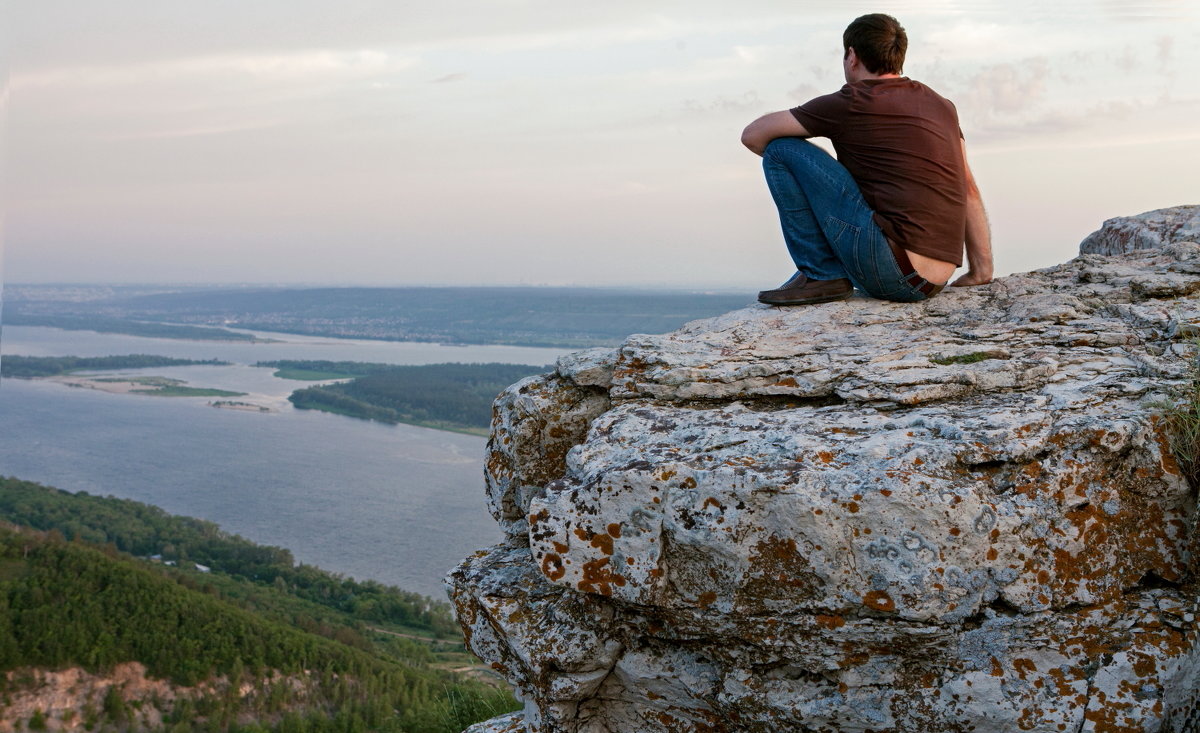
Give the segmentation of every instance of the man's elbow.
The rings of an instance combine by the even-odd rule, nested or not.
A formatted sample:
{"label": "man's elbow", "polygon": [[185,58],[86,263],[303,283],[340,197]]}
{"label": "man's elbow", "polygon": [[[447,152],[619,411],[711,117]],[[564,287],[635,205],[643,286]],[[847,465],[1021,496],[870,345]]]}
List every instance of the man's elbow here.
{"label": "man's elbow", "polygon": [[741,135],[741,143],[748,149],[756,154],[761,156],[765,150],[768,140],[764,140],[761,135],[755,132],[753,123],[744,129]]}

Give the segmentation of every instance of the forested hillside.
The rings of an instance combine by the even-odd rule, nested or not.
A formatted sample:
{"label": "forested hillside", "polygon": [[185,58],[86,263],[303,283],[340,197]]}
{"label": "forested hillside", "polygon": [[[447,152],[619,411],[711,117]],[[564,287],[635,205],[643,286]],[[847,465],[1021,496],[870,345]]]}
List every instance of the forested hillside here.
{"label": "forested hillside", "polygon": [[60,535],[0,526],[0,671],[13,672],[2,685],[5,699],[18,694],[30,670],[75,667],[101,673],[123,662],[140,661],[151,676],[172,682],[172,699],[130,699],[114,687],[75,708],[55,709],[50,701],[26,722],[34,730],[48,720],[81,719],[89,730],[246,731],[397,731],[458,733],[465,724],[512,705],[503,693],[421,664],[403,663],[380,654],[315,635],[237,607],[195,580],[188,582],[175,571],[153,567],[64,538]]}
{"label": "forested hillside", "polygon": [[[468,663],[444,604],[373,583],[356,583],[304,565],[289,574],[290,554],[223,533],[211,523],[175,516],[136,502],[72,494],[14,479],[0,479],[0,517],[40,524],[50,531],[0,524],[0,673],[0,718],[32,730],[55,721],[83,722],[87,730],[240,731],[414,731],[457,733],[471,723],[516,706],[509,693],[447,671]],[[37,694],[39,670],[79,668],[100,676],[129,661],[143,664],[150,677],[170,681],[170,693],[147,694],[113,685],[75,694],[73,703],[59,695],[35,710],[19,702]],[[178,564],[174,567],[121,552],[121,546],[139,553],[156,547]],[[196,570],[193,562],[203,559],[211,572]]]}
{"label": "forested hillside", "polygon": [[143,557],[159,555],[162,560],[202,564],[221,574],[286,591],[290,595],[363,622],[391,624],[453,639],[459,632],[446,603],[375,582],[346,579],[313,566],[296,564],[291,552],[284,548],[259,545],[221,530],[216,524],[195,518],[172,515],[157,507],[132,500],[95,496],[82,492],[76,494],[12,478],[0,478],[0,519],[36,529],[57,531],[66,537],[98,545],[112,545],[115,550]]}

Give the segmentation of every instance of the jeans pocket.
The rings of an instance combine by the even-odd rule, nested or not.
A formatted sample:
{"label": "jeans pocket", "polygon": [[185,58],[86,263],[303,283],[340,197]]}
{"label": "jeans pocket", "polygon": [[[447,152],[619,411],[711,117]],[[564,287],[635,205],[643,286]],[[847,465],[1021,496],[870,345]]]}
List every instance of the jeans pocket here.
{"label": "jeans pocket", "polygon": [[824,227],[827,239],[837,258],[850,275],[852,280],[860,281],[865,265],[859,244],[861,228],[850,223],[832,216],[827,216]]}
{"label": "jeans pocket", "polygon": [[830,244],[840,253],[845,252],[848,248],[853,249],[856,245],[860,229],[856,226],[829,215],[826,219],[825,233]]}

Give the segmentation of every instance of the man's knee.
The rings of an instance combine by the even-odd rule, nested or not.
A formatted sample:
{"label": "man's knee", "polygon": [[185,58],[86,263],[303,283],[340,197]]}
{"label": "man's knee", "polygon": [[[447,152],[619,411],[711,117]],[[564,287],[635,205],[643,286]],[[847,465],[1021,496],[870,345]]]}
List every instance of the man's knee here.
{"label": "man's knee", "polygon": [[798,155],[808,156],[817,153],[825,152],[806,139],[798,137],[780,137],[770,141],[764,151],[764,158],[770,155],[776,158]]}

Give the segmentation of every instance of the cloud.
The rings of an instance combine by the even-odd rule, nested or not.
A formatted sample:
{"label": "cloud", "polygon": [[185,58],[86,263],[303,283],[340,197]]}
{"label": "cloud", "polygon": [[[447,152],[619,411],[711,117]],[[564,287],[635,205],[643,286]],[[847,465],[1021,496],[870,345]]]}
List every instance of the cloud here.
{"label": "cloud", "polygon": [[246,122],[234,124],[211,126],[197,126],[154,130],[118,135],[98,135],[97,139],[111,141],[157,139],[162,140],[194,137],[213,136],[261,130],[279,127],[285,123],[275,120],[270,121]]}
{"label": "cloud", "polygon": [[39,71],[17,71],[13,76],[13,85],[21,89],[60,86],[85,86],[134,85],[156,80],[185,80],[199,77],[234,76],[260,80],[268,83],[309,82],[325,77],[360,77],[399,72],[417,65],[417,58],[396,56],[374,49],[337,50],[318,49],[286,53],[264,54],[230,54],[192,57],[149,63],[94,65],[55,68]]}
{"label": "cloud", "polygon": [[814,85],[806,83],[802,83],[788,92],[788,96],[800,103],[804,103],[831,90],[822,90]]}
{"label": "cloud", "polygon": [[1164,35],[1159,37],[1156,42],[1157,48],[1157,58],[1160,64],[1160,68],[1165,70],[1173,60],[1174,37]]}
{"label": "cloud", "polygon": [[450,83],[465,80],[468,75],[464,73],[450,73],[432,80],[432,83]]}
{"label": "cloud", "polygon": [[1125,46],[1121,54],[1115,58],[1115,64],[1120,70],[1128,73],[1137,69],[1139,63],[1132,46]]}
{"label": "cloud", "polygon": [[713,113],[723,114],[732,112],[740,114],[760,109],[764,106],[756,91],[751,90],[737,96],[719,96],[706,103],[702,103],[696,100],[683,100],[682,111],[686,114],[691,115]]}
{"label": "cloud", "polygon": [[960,96],[973,112],[991,118],[1027,111],[1037,106],[1045,96],[1050,66],[1046,58],[1032,58],[1016,64],[1006,63],[984,67],[975,73]]}
{"label": "cloud", "polygon": [[1061,106],[1019,119],[996,119],[973,125],[968,139],[989,152],[1010,152],[1018,150],[1059,150],[1141,145],[1152,143],[1196,141],[1200,135],[1188,121],[1200,113],[1200,100],[1175,100],[1160,99],[1101,100],[1086,106]]}

